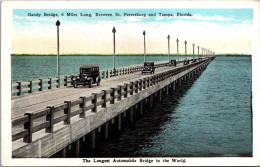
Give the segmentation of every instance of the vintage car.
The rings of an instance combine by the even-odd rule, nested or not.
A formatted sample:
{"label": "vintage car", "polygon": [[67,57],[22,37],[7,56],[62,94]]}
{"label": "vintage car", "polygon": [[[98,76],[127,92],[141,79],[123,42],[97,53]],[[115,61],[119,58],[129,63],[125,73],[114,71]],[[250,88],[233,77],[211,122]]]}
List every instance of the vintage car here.
{"label": "vintage car", "polygon": [[183,61],[183,65],[186,65],[190,63],[190,60],[187,59]]}
{"label": "vintage car", "polygon": [[191,59],[191,61],[192,63],[197,62],[197,59],[193,58],[195,59]]}
{"label": "vintage car", "polygon": [[154,62],[152,61],[145,61],[144,64],[144,66],[142,70],[142,74],[147,73],[151,73],[151,74],[155,72]]}
{"label": "vintage car", "polygon": [[176,67],[177,61],[176,63],[176,59],[171,59],[170,62],[171,67],[172,65]]}
{"label": "vintage car", "polygon": [[80,67],[80,74],[76,76],[73,76],[72,81],[72,86],[73,84],[74,88],[77,88],[78,85],[85,85],[83,86],[89,85],[90,89],[92,86],[92,84],[96,83],[98,87],[100,84],[101,80],[99,72],[99,66],[97,65],[84,65]]}

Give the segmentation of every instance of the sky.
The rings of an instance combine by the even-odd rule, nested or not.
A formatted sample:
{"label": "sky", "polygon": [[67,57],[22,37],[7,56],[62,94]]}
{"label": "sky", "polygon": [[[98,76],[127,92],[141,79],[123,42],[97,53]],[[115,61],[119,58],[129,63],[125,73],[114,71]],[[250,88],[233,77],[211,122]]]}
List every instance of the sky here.
{"label": "sky", "polygon": [[[174,55],[177,51],[177,46],[176,39],[179,38],[179,53],[185,53],[185,48],[184,41],[187,40],[187,53],[193,53],[192,44],[195,44],[195,53],[197,53],[197,46],[203,47],[218,53],[229,53],[250,54],[252,49],[251,45],[253,26],[253,9],[192,9],[159,9],[70,9],[13,9],[12,54],[57,54],[57,30],[56,21],[58,20],[62,23],[59,27],[60,45],[60,54],[113,54],[113,37],[112,28],[116,28],[115,39],[116,37],[116,53],[120,54],[131,53],[144,53],[144,40],[143,31],[146,30],[146,53],[168,53],[168,41],[167,36],[170,35],[170,53]],[[108,14],[107,16],[102,14]]]}

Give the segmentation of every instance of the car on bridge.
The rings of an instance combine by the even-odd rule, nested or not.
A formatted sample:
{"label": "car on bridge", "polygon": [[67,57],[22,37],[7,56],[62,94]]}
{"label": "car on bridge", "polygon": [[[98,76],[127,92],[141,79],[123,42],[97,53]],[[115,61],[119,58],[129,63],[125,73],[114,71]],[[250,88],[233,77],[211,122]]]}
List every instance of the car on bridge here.
{"label": "car on bridge", "polygon": [[145,61],[144,64],[144,66],[142,70],[142,74],[147,73],[149,73],[154,74],[155,70],[154,63],[153,61]]}
{"label": "car on bridge", "polygon": [[176,63],[176,59],[171,59],[170,62],[170,66],[175,66],[176,68],[177,61]]}
{"label": "car on bridge", "polygon": [[193,63],[197,62],[197,59],[193,58],[195,59],[191,59],[191,63]]}
{"label": "car on bridge", "polygon": [[89,85],[90,89],[92,86],[92,84],[96,83],[98,87],[100,85],[101,79],[99,72],[99,65],[84,65],[80,67],[80,74],[76,76],[73,76],[72,81],[72,86],[73,84],[74,88],[77,88],[78,85],[85,85],[83,86]]}
{"label": "car on bridge", "polygon": [[190,60],[188,59],[187,59],[183,61],[183,65],[187,65],[190,64]]}

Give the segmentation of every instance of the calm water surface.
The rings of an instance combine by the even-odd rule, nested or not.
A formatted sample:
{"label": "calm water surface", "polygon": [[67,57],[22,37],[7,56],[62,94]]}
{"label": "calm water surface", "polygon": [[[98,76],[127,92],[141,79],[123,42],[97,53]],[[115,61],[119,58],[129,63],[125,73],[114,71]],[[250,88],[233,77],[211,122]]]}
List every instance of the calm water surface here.
{"label": "calm water surface", "polygon": [[[99,144],[95,152],[87,156],[94,157],[106,157],[110,156],[119,157],[144,156],[250,156],[252,152],[251,115],[250,101],[252,80],[251,71],[251,57],[217,57],[197,79],[191,84],[184,86],[176,92],[171,92],[168,96],[164,95],[162,102],[156,104],[153,109],[148,109],[142,118],[138,118],[131,126],[127,126],[119,135],[115,137],[111,136],[107,142]],[[52,76],[56,76],[56,58],[51,56],[31,57],[18,57],[12,56],[12,80],[27,80],[33,78]],[[112,68],[112,57],[90,57],[78,56],[76,57],[61,57],[61,73],[66,74],[77,73],[78,67],[84,64],[90,64],[98,62],[102,69]],[[125,65],[139,64],[143,62],[143,57],[134,56],[125,61],[125,57],[120,56],[116,59],[118,67]],[[148,58],[158,61],[167,60],[167,56],[157,56]],[[82,157],[86,156],[83,150]]]}
{"label": "calm water surface", "polygon": [[[32,79],[44,78],[48,77],[57,76],[57,60],[56,56],[11,56],[12,72],[12,82],[19,81],[17,80],[26,81]],[[100,67],[100,69],[113,69],[113,56],[60,56],[60,71],[61,75],[79,73],[79,67],[83,65],[90,64],[98,64]],[[116,56],[116,68],[131,65],[142,64],[144,60],[143,56]],[[147,61],[153,60],[154,61],[163,61],[168,60],[168,56],[147,56]],[[171,56],[171,58],[176,58],[175,56]]]}

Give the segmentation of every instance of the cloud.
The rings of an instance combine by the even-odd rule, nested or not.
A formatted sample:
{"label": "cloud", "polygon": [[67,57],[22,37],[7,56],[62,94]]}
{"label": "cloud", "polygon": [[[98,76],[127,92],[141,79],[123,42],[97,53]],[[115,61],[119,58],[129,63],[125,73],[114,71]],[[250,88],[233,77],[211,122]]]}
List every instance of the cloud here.
{"label": "cloud", "polygon": [[142,20],[140,18],[136,17],[131,17],[124,19],[128,22],[140,22]]}
{"label": "cloud", "polygon": [[195,14],[192,16],[183,16],[175,17],[173,18],[182,19],[187,19],[192,20],[192,19],[200,21],[218,21],[225,22],[233,20],[233,18],[220,16],[216,15],[217,16],[204,16],[199,14]]}
{"label": "cloud", "polygon": [[196,20],[207,21],[225,21],[223,22],[234,20],[231,18],[229,18],[221,16],[211,16],[213,17],[209,16],[203,16],[199,14],[195,14],[191,17]]}
{"label": "cloud", "polygon": [[45,18],[35,17],[25,16],[27,17],[18,16],[14,15],[14,18],[19,20],[23,20],[36,21],[40,21],[53,22],[57,20],[58,19],[52,18]]}
{"label": "cloud", "polygon": [[[160,20],[165,18],[161,16],[157,16],[156,19],[157,20],[159,21]],[[168,16],[167,18],[169,18]]]}

